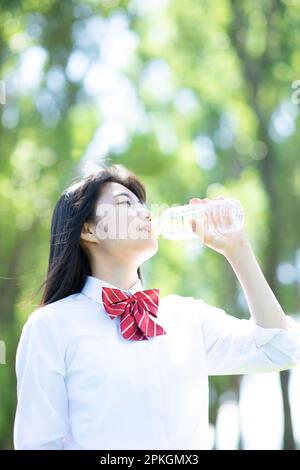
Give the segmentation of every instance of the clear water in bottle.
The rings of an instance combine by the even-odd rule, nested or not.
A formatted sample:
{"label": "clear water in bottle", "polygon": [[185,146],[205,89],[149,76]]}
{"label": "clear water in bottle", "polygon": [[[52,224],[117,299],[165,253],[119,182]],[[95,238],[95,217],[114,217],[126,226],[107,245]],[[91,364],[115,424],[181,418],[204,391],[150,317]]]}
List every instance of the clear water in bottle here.
{"label": "clear water in bottle", "polygon": [[[190,204],[179,206],[169,208],[163,211],[156,223],[156,232],[164,238],[171,240],[183,240],[199,238],[193,231],[189,221],[193,218],[204,223],[204,213],[217,215],[218,223],[208,224],[205,228],[208,232],[216,237],[220,237],[224,235],[237,231],[242,228],[244,221],[244,212],[242,207],[238,200],[231,198],[212,200],[208,203],[202,204]],[[210,221],[209,217],[205,220]]]}

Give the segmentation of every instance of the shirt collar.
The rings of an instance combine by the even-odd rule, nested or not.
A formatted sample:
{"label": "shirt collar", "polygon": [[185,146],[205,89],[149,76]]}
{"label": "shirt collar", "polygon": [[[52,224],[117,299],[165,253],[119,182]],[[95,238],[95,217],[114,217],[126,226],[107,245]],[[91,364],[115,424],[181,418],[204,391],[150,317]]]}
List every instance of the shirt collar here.
{"label": "shirt collar", "polygon": [[139,280],[128,290],[121,289],[117,286],[115,286],[107,282],[97,278],[93,276],[88,275],[85,283],[82,289],[81,293],[86,296],[95,301],[102,304],[102,287],[107,287],[119,289],[129,294],[133,294],[144,289],[142,284],[140,280]]}

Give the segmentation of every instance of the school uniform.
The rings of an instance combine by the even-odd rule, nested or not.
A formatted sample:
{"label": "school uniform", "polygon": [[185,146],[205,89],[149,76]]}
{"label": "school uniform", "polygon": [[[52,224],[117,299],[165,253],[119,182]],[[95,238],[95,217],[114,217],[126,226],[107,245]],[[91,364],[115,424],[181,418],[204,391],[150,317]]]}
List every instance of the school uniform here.
{"label": "school uniform", "polygon": [[[120,317],[111,318],[103,305],[103,288],[118,288],[92,276],[88,276],[82,291],[40,308],[30,315],[23,328],[17,351],[16,366],[18,399],[14,427],[14,443],[16,449],[153,449],[208,449],[208,443],[209,375],[243,374],[278,371],[290,368],[300,362],[300,326],[288,316],[289,329],[259,327],[252,319],[241,320],[197,298],[172,295],[160,298],[156,321],[166,333],[143,340],[126,340],[121,332]],[[145,289],[139,280],[126,294],[131,296]]]}

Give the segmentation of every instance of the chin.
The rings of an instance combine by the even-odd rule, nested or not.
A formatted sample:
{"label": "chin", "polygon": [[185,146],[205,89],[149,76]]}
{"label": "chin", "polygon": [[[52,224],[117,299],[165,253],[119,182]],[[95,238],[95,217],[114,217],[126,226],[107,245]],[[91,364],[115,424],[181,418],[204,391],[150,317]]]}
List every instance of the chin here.
{"label": "chin", "polygon": [[135,240],[135,242],[139,247],[143,247],[151,249],[151,248],[157,250],[158,248],[158,240],[154,238],[151,238],[147,239],[141,239]]}
{"label": "chin", "polygon": [[138,250],[140,252],[144,252],[147,257],[147,259],[153,256],[157,252],[159,247],[158,240],[155,238],[150,238],[146,239],[139,239],[134,241],[135,246]]}

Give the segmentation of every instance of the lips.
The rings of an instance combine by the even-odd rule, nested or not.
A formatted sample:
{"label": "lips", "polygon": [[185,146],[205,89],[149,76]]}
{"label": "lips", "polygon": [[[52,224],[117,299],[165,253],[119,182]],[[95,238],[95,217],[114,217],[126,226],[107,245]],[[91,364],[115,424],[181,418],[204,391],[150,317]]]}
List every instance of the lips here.
{"label": "lips", "polygon": [[145,230],[149,232],[151,232],[152,228],[152,226],[151,222],[146,223],[143,227],[142,225],[140,228],[140,230]]}

